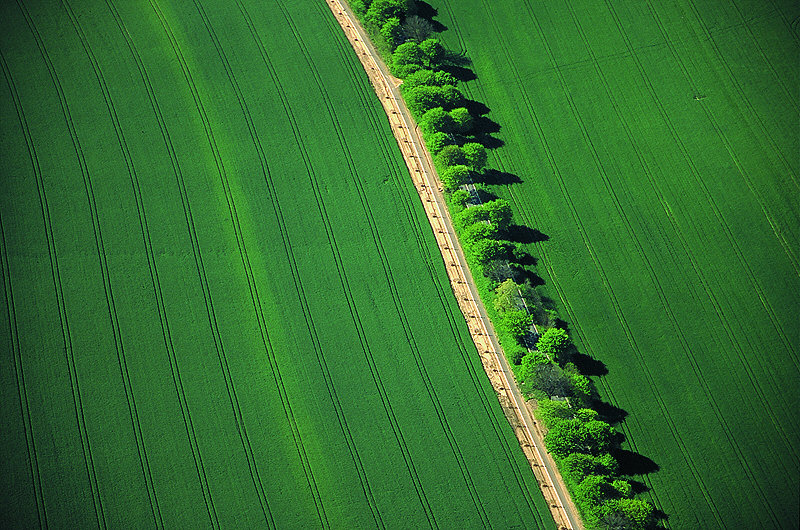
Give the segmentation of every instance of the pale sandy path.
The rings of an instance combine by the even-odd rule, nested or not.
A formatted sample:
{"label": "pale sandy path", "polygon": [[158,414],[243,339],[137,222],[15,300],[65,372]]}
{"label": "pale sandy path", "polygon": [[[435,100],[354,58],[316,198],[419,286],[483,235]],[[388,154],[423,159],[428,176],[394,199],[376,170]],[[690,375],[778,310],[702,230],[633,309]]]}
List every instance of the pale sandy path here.
{"label": "pale sandy path", "polygon": [[545,450],[541,432],[517,387],[510,369],[495,337],[493,328],[484,310],[454,231],[430,156],[419,136],[417,128],[397,90],[401,81],[391,76],[349,7],[338,0],[325,0],[347,36],[368,76],[385,111],[418,193],[445,263],[447,273],[460,308],[466,320],[486,373],[496,392],[506,417],[512,426],[537,480],[554,519],[559,527],[565,529],[582,529],[583,527],[554,463]]}

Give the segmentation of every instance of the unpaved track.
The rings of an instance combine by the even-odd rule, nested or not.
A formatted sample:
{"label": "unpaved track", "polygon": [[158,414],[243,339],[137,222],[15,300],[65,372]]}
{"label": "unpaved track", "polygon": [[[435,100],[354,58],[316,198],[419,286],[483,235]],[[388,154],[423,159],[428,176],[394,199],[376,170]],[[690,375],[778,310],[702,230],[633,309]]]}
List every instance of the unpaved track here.
{"label": "unpaved track", "polygon": [[399,80],[391,76],[349,7],[338,0],[325,0],[345,33],[366,72],[385,111],[427,215],[446,266],[446,270],[459,305],[481,358],[482,364],[496,392],[502,407],[532,468],[553,517],[559,528],[579,529],[583,527],[554,463],[545,450],[541,433],[517,387],[505,358],[502,353],[479,297],[454,231],[430,156],[420,138],[415,124],[398,93]]}

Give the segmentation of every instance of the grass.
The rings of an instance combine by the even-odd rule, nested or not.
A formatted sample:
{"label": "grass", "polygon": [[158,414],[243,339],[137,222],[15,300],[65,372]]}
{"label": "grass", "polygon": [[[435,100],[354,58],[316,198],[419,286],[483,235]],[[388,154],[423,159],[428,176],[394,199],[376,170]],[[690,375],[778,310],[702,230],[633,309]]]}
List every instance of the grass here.
{"label": "grass", "polygon": [[446,45],[471,57],[477,78],[462,85],[467,95],[489,106],[488,118],[501,125],[496,137],[503,145],[492,152],[489,165],[522,181],[491,188],[512,203],[519,221],[549,236],[531,247],[548,294],[556,300],[581,351],[606,364],[595,379],[604,398],[626,413],[621,425],[631,457],[624,467],[640,481],[644,494],[669,516],[663,523],[673,528],[750,527],[796,527],[798,508],[798,387],[800,236],[797,34],[792,24],[800,14],[791,2],[578,2],[535,3],[433,0]]}
{"label": "grass", "polygon": [[537,484],[492,391],[451,291],[440,256],[381,109],[343,34],[323,2],[73,2],[5,2],[1,10],[2,130],[0,137],[0,266],[2,273],[0,392],[3,406],[0,512],[6,527],[262,527],[554,527]]}

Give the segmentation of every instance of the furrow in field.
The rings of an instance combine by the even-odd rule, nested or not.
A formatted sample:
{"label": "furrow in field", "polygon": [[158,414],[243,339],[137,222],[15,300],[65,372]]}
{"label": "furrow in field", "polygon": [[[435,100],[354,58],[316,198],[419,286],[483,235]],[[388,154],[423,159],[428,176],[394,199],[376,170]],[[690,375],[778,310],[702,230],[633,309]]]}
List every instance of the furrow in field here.
{"label": "furrow in field", "polygon": [[[362,489],[374,520],[378,526],[385,527],[361,459],[350,428],[343,410],[342,403],[335,388],[329,367],[322,352],[322,346],[311,315],[307,298],[299,278],[299,271],[283,216],[278,203],[275,188],[263,148],[258,140],[249,113],[243,105],[248,123],[261,160],[264,177],[267,182],[269,193],[281,234],[284,250],[288,260],[295,290],[299,299],[304,320],[311,339],[317,362],[322,372],[327,392],[333,405],[352,460],[357,471]],[[291,127],[295,142],[299,147],[301,137],[283,88],[278,78],[263,42],[257,32],[251,17],[242,3],[237,0],[237,5],[259,50],[260,55],[278,92],[285,112]]]}
{"label": "furrow in field", "polygon": [[[11,336],[11,345],[13,362],[26,443],[32,486],[34,491],[38,521],[40,527],[45,529],[48,525],[47,514],[42,488],[42,482],[34,434],[31,419],[30,405],[25,384],[25,376],[17,322],[11,269],[2,217],[2,212],[0,212],[0,251],[2,255],[0,262],[3,272],[3,283],[9,322],[9,329]],[[4,56],[0,51],[0,63],[18,118],[25,140],[32,167],[38,181],[41,175],[38,161],[26,119],[19,100],[17,90]],[[50,234],[45,236],[50,242]]]}
{"label": "furrow in field", "polygon": [[[102,268],[107,290],[106,294],[109,310],[112,317],[115,347],[137,447],[142,473],[156,527],[163,527],[164,523],[153,482],[151,466],[148,457],[129,371],[120,329],[119,318],[115,307],[110,274],[104,247],[100,238]],[[127,143],[116,110],[103,74],[72,8],[66,0],[61,1],[90,61],[96,78],[101,88],[106,105],[113,124],[118,143],[123,154],[130,179],[134,186],[135,191],[138,187],[138,180]],[[142,232],[146,234],[144,215],[140,205],[141,197],[137,192],[137,213],[140,220]],[[153,250],[145,237],[145,245],[149,249],[148,258]],[[151,265],[150,273],[152,278],[154,273]]]}
{"label": "furrow in field", "polygon": [[[246,247],[245,247],[237,211],[232,195],[227,175],[208,115],[190,69],[171,26],[157,3],[151,0],[151,6],[155,12],[169,40],[190,90],[212,152],[218,174],[222,183],[228,208],[254,309],[258,318],[259,329],[264,349],[268,350],[263,311]],[[197,256],[202,272],[201,282],[214,341],[240,438],[247,460],[253,485],[257,492],[265,520],[270,521],[272,517],[247,430],[238,396],[235,387],[229,363],[220,332],[208,281],[202,261],[202,252]],[[320,522],[323,526],[327,525],[327,519],[302,441],[296,431],[296,426],[292,423],[295,440],[314,498]],[[287,409],[291,411],[288,400],[281,395]]]}
{"label": "furrow in field", "polygon": [[[342,134],[342,128],[335,110],[331,107],[325,86],[320,80],[319,74],[313,63],[309,60],[318,88],[325,96],[323,100],[328,114],[335,125],[334,129],[341,148],[345,156],[359,199],[370,229],[371,234],[392,298],[393,303],[407,340],[410,346],[416,366],[447,440],[459,467],[477,513],[485,526],[489,526],[489,521],[478,494],[466,462],[459,448],[457,440],[453,434],[441,404],[435,391],[401,301],[399,292],[394,279],[386,252],[379,235],[376,230],[376,224],[366,198],[362,184],[347,143]],[[386,150],[383,157],[387,158]]]}
{"label": "furrow in field", "polygon": [[[617,199],[615,199],[619,213],[625,218],[629,234],[636,240],[638,249],[650,273],[652,281],[657,288],[663,309],[672,324],[673,331],[679,338],[687,358],[692,366],[694,373],[714,411],[715,415],[723,428],[730,443],[737,453],[740,461],[753,482],[757,483],[752,470],[728,424],[707,382],[704,377],[690,345],[669,303],[656,273],[641,244],[634,234],[632,228]],[[652,173],[641,152],[641,148],[637,144],[625,119],[622,115],[602,70],[572,8],[567,6],[573,21],[581,36],[584,45],[593,60],[596,73],[601,80],[618,118],[624,127],[626,136],[633,147],[644,174],[653,188],[673,227],[677,229],[675,222]],[[767,402],[759,383],[733,336],[722,313],[720,319],[728,334],[729,339],[736,349],[741,363],[747,372],[750,382],[763,402]],[[774,426],[783,436],[787,444],[791,447],[789,440],[780,422],[775,416],[774,412],[767,407]],[[690,261],[694,263],[694,258],[687,248],[682,234],[676,230]],[[706,290],[716,308],[718,306],[712,292]],[[698,269],[694,269],[704,286],[705,282]],[[762,499],[766,503],[766,496],[762,493]],[[609,193],[614,194],[614,190],[609,188]]]}
{"label": "furrow in field", "polygon": [[[607,6],[623,39],[626,43],[628,50],[649,90],[665,124],[667,125],[676,144],[680,149],[686,163],[724,232],[729,243],[746,272],[751,285],[757,294],[772,324],[796,367],[800,367],[797,356],[780,323],[760,284],[756,279],[753,270],[747,261],[728,224],[701,176],[683,141],[679,136],[675,127],[665,110],[663,104],[657,96],[651,82],[648,77],[624,30],[621,26],[616,12],[611,4],[606,0]],[[679,55],[668,41],[668,46],[674,59],[680,66],[686,78],[691,82],[691,78]],[[662,22],[649,1],[648,7],[665,40],[666,34]]]}
{"label": "furrow in field", "polygon": [[718,522],[722,525],[720,514],[711,497],[698,469],[685,444],[681,439],[678,429],[671,417],[663,397],[658,392],[654,377],[645,363],[644,356],[639,347],[636,339],[624,315],[620,303],[611,286],[608,276],[599,260],[594,246],[588,238],[586,230],[566,187],[564,180],[557,165],[552,151],[542,129],[537,115],[530,101],[525,88],[511,58],[501,32],[492,14],[490,7],[483,2],[496,34],[500,36],[500,47],[511,67],[511,71],[524,102],[533,121],[540,142],[546,154],[553,174],[556,178],[562,195],[569,209],[574,222],[579,228],[579,232],[599,275],[630,346],[636,355],[641,371],[645,375],[647,383],[660,408],[670,430],[706,500],[713,512]]}
{"label": "furrow in field", "polygon": [[[64,299],[63,287],[58,264],[57,252],[51,235],[50,247],[51,259],[56,293],[60,316],[61,325],[68,362],[70,381],[72,388],[73,398],[85,463],[91,489],[93,506],[98,525],[104,529],[107,524],[99,488],[98,479],[87,429],[86,422],[72,342],[70,335],[70,326]],[[89,195],[88,176],[82,148],[78,140],[67,103],[57,73],[44,45],[41,37],[27,9],[21,0],[16,1],[35,40],[40,53],[45,63],[57,93],[62,112],[62,116],[66,122],[72,141],[74,151],[80,162],[82,175]],[[43,182],[41,182],[40,194],[44,195]],[[95,219],[93,211],[93,223]]]}
{"label": "furrow in field", "polygon": [[[197,433],[192,418],[172,338],[172,333],[167,316],[161,284],[154,261],[153,260],[154,284],[161,328],[170,363],[170,368],[174,386],[178,397],[185,428],[202,493],[207,514],[212,527],[219,528],[219,520],[212,496],[208,479],[199,446]],[[179,188],[183,212],[189,234],[196,266],[200,275],[201,266],[198,261],[199,247],[192,213],[184,180],[173,143],[147,71],[140,55],[119,13],[111,0],[105,0],[133,58],[145,87],[150,105],[157,120],[160,132],[169,155],[171,165]]]}
{"label": "furrow in field", "polygon": [[[733,72],[728,60],[724,56],[706,24],[697,9],[694,3],[690,2],[691,11],[705,34],[706,40],[711,46],[720,64],[727,74],[728,78],[735,88],[740,100],[744,102],[751,117],[755,119],[763,136],[767,139],[772,152],[780,161],[787,175],[798,192],[800,191],[797,175],[779,148],[775,140],[766,127],[763,120],[745,93],[741,84]],[[734,162],[740,175],[756,199],[776,238],[780,242],[796,273],[800,276],[800,268],[797,257],[792,250],[792,246],[781,232],[776,220],[766,206],[764,197],[756,189],[751,179],[743,168],[732,144],[719,125],[709,107],[701,100],[699,104]],[[689,73],[687,68],[680,62],[682,69],[694,92],[698,92],[697,84]],[[787,89],[772,68],[775,77],[788,94]],[[762,49],[761,53],[765,62],[771,66]],[[752,32],[747,24],[745,25],[752,36]],[[737,13],[743,17],[737,7]],[[677,57],[677,53],[672,54]]]}
{"label": "furrow in field", "polygon": [[[301,146],[301,152],[308,171],[308,175],[319,213],[322,219],[326,234],[334,259],[335,264],[345,298],[374,383],[380,395],[383,406],[390,423],[398,444],[401,449],[406,466],[414,484],[415,489],[428,521],[431,526],[438,527],[435,516],[423,488],[422,483],[391,403],[385,386],[381,379],[377,365],[368,343],[363,325],[355,303],[340,253],[314,171],[305,148]],[[280,1],[276,3],[279,7],[304,55],[307,65],[314,75],[315,79],[319,84],[318,74],[313,69],[313,62],[310,58],[292,18]]]}
{"label": "furrow in field", "polygon": [[[511,466],[511,471],[520,490],[526,492],[525,499],[527,507],[536,518],[540,517],[532,504],[532,496],[530,491],[520,475],[520,470],[514,463],[511,447],[507,438],[502,436],[500,420],[493,412],[489,401],[490,397],[481,387],[475,367],[470,361],[468,348],[457,330],[456,318],[462,318],[460,314],[456,317],[446,301],[447,293],[439,280],[433,267],[434,260],[442,258],[438,253],[434,259],[428,246],[422,242],[422,228],[418,217],[413,214],[412,204],[419,199],[416,194],[412,197],[408,187],[399,185],[395,180],[391,180],[397,196],[402,197],[402,206],[410,226],[414,226],[414,236],[423,255],[426,268],[434,285],[435,290],[442,307],[443,313],[447,316],[451,334],[459,347],[459,352],[469,375],[476,394],[480,399],[483,409],[491,420],[493,431],[503,449],[504,456]],[[365,108],[370,109],[369,115],[377,130],[379,121],[385,115],[377,116],[377,112],[364,98],[373,96],[360,89],[359,93]],[[355,76],[363,74],[354,67],[350,62],[345,60],[344,62]],[[386,147],[387,151],[395,147],[388,144],[388,140],[381,136],[380,140]],[[356,179],[356,184],[362,190],[360,194],[366,203],[366,195],[360,182]],[[352,49],[342,50],[344,44],[337,42],[343,55],[352,53]],[[395,163],[384,152],[384,158],[391,163]],[[399,174],[407,170],[395,166]],[[371,211],[364,210],[366,214],[372,216]]]}
{"label": "furrow in field", "polygon": [[775,0],[768,0],[778,13],[781,19],[789,32],[799,44],[800,42],[800,31],[797,30],[800,28],[800,15],[790,21],[786,16],[782,9],[775,4]]}
{"label": "furrow in field", "polygon": [[[593,58],[596,72],[602,83],[616,113],[625,130],[626,136],[631,144],[645,176],[656,195],[668,221],[679,241],[683,250],[713,309],[731,344],[736,351],[740,363],[748,375],[749,381],[756,393],[765,404],[768,400],[761,385],[732,330],[728,318],[717,299],[688,244],[685,236],[670,208],[656,177],[642,153],[638,142],[614,97],[604,73],[592,50],[590,43],[581,29],[578,18],[570,7],[573,21],[581,34],[585,48]],[[692,352],[691,346],[667,301],[662,289],[659,289],[665,311],[672,322],[674,331],[680,339],[684,349],[709,400],[713,405],[718,418],[722,423],[733,443],[738,448],[737,444],[727,425],[707,383]],[[782,424],[772,407],[766,407],[766,411],[777,431],[781,433],[787,447],[793,447]]]}

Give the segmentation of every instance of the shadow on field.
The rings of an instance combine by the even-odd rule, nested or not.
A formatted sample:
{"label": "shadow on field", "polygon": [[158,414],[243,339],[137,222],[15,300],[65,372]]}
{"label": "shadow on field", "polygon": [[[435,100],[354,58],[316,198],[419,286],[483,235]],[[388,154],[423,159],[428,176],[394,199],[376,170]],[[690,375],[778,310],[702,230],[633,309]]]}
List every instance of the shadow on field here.
{"label": "shadow on field", "polygon": [[448,27],[433,19],[438,15],[438,10],[426,2],[417,0],[415,3],[416,9],[416,15],[426,20],[432,24],[433,30],[435,32],[441,32],[446,31]]}
{"label": "shadow on field", "polygon": [[623,449],[612,450],[612,454],[619,464],[619,474],[632,476],[637,475],[644,475],[659,471],[660,467],[652,460],[640,454]]}

